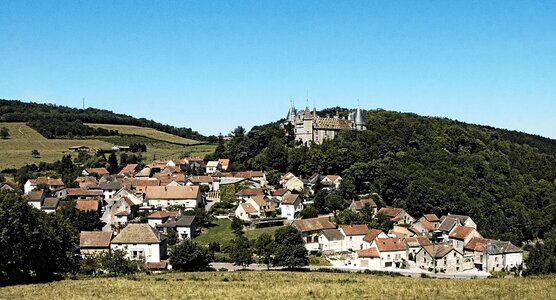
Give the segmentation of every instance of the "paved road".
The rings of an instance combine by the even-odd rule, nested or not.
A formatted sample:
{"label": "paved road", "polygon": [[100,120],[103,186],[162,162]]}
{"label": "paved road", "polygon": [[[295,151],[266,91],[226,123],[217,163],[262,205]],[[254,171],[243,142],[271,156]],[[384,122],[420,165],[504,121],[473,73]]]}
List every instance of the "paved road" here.
{"label": "paved road", "polygon": [[[472,279],[477,278],[482,279],[487,278],[491,275],[485,272],[465,272],[454,274],[436,274],[421,270],[412,270],[389,268],[381,270],[373,270],[375,271],[379,271],[396,273],[412,277],[420,277],[422,273],[430,277],[437,278],[462,279]],[[348,272],[362,272],[366,270],[365,268],[347,267],[319,266],[309,266],[305,268],[312,271],[315,271],[321,269],[333,269]],[[217,270],[225,268],[230,271],[237,271],[245,269],[239,266],[235,266],[231,263],[212,263],[211,266]],[[246,268],[247,270],[258,271],[263,271],[268,269],[265,265],[252,264]],[[271,270],[280,270],[284,268],[278,267],[276,268],[271,268]]]}

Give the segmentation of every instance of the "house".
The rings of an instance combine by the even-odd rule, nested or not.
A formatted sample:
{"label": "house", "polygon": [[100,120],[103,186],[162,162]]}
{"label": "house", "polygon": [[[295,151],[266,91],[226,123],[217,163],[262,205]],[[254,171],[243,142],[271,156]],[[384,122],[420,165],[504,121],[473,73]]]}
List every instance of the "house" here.
{"label": "house", "polygon": [[392,231],[391,229],[391,234],[399,238],[403,239],[408,237],[412,237],[416,234],[412,232],[412,231],[405,227],[401,226],[394,225]]}
{"label": "house", "polygon": [[39,177],[35,179],[28,179],[27,181],[24,185],[24,194],[27,194],[35,189],[37,186],[42,185],[46,186],[47,189],[51,191],[64,186],[62,179],[57,178],[43,177]]}
{"label": "house", "polygon": [[432,224],[435,229],[437,229],[440,225],[441,222],[439,218],[434,214],[424,214],[422,218],[427,221],[431,224]]}
{"label": "house", "polygon": [[96,175],[101,177],[105,175],[109,175],[110,173],[106,168],[102,167],[103,168],[87,168],[82,171],[82,175],[85,176]]}
{"label": "house", "polygon": [[197,232],[195,220],[195,216],[191,215],[181,215],[176,217],[169,217],[166,221],[161,224],[156,225],[156,228],[163,233],[168,234],[168,229],[175,229],[177,233],[180,240],[191,239],[195,238],[197,236]]}
{"label": "house", "polygon": [[148,205],[151,206],[161,208],[165,208],[170,205],[182,205],[186,208],[191,209],[201,206],[203,203],[200,190],[198,186],[149,186],[151,187],[146,187],[144,192],[145,196],[144,199],[148,201]]}
{"label": "house", "polygon": [[379,210],[377,214],[383,214],[389,216],[394,223],[399,225],[406,224],[411,224],[415,222],[415,218],[408,214],[404,209],[400,208],[388,208],[384,207]]}
{"label": "house", "polygon": [[104,198],[104,194],[102,190],[98,189],[93,189],[71,188],[67,188],[66,191],[66,197],[68,200],[89,199],[93,199]]}
{"label": "house", "polygon": [[372,216],[374,217],[377,213],[377,208],[378,208],[373,198],[369,196],[367,197],[359,200],[353,199],[351,205],[350,203],[349,209],[355,212],[361,212],[366,205],[367,205],[371,208],[373,212]]}
{"label": "house", "polygon": [[295,218],[295,214],[303,210],[303,201],[301,197],[299,195],[295,194],[287,194],[283,199],[280,205],[281,214],[282,218],[285,218],[289,220],[293,220]]}
{"label": "house", "polygon": [[261,171],[245,171],[243,172],[217,172],[212,175],[213,179],[213,188],[215,191],[219,190],[221,186],[225,185],[234,184],[248,184],[254,188],[260,188],[266,186],[267,182],[265,173]]}
{"label": "house", "polygon": [[[438,222],[434,224],[429,221],[425,216],[423,216],[417,221],[413,224],[412,228],[413,228],[417,231],[416,234],[421,235],[425,235],[434,231],[438,228]],[[435,224],[436,224],[436,228],[435,225]]]}
{"label": "house", "polygon": [[336,229],[336,225],[329,220],[328,217],[319,217],[321,218],[316,218],[297,220],[293,220],[292,226],[298,230],[302,235],[305,242],[305,245],[308,251],[320,251],[319,239],[319,235],[323,230],[330,229]]}
{"label": "house", "polygon": [[295,176],[292,177],[284,181],[283,186],[285,188],[292,192],[295,191],[299,192],[303,191],[304,187],[304,184],[302,180]]}
{"label": "house", "polygon": [[491,272],[500,271],[514,271],[523,266],[523,250],[507,241],[503,241],[479,238],[474,236],[464,248],[464,254],[473,258],[474,265],[477,269]]}
{"label": "house", "polygon": [[239,191],[235,194],[240,200],[246,201],[253,197],[258,196],[264,196],[265,194],[262,188],[249,188],[247,189],[243,189]]}
{"label": "house", "polygon": [[340,231],[345,237],[345,244],[346,248],[355,251],[363,249],[363,240],[365,236],[369,233],[369,229],[367,225],[362,224],[360,225],[346,225],[340,226]]}
{"label": "house", "polygon": [[435,245],[431,245],[423,246],[420,251],[418,251],[415,258],[417,267],[433,272],[451,273],[463,271],[463,266],[464,258],[462,253],[457,250],[450,244],[437,244]]}
{"label": "house", "polygon": [[288,189],[282,188],[280,189],[279,189],[271,191],[271,196],[275,198],[280,201],[282,201],[284,196],[290,192]]}
{"label": "house", "polygon": [[464,246],[468,244],[471,239],[475,237],[482,238],[481,234],[474,228],[472,227],[460,226],[456,226],[449,234],[449,239],[453,246],[458,252],[463,253],[464,251]]}
{"label": "house", "polygon": [[364,268],[373,269],[377,270],[382,268],[381,257],[377,247],[374,247],[356,251],[355,259],[350,263],[354,266]]}
{"label": "house", "polygon": [[325,188],[332,189],[338,189],[342,179],[341,176],[335,175],[327,175],[320,181],[321,185]]}
{"label": "house", "polygon": [[5,183],[0,183],[0,191],[12,191],[10,192],[16,191],[16,189],[15,185],[13,185],[7,182],[3,182]]}
{"label": "house", "polygon": [[221,165],[219,161],[208,161],[206,165],[206,174],[213,174],[221,169]]}
{"label": "house", "polygon": [[345,241],[345,237],[340,230],[336,229],[326,229],[322,230],[318,236],[319,246],[319,251],[326,253],[335,253],[342,252],[346,251]]}
{"label": "house", "polygon": [[36,191],[31,191],[24,197],[26,201],[34,207],[40,210],[42,206],[42,204],[46,197],[46,192],[42,191],[43,190],[40,190]]}
{"label": "house", "polygon": [[230,161],[229,159],[219,159],[219,161],[218,161],[221,167],[221,170],[226,171],[228,170]]}
{"label": "house", "polygon": [[251,220],[260,218],[260,211],[255,208],[251,203],[242,203],[240,204],[239,204],[235,211],[235,216],[244,221],[251,221]]}
{"label": "house", "polygon": [[398,268],[402,267],[403,262],[407,260],[407,251],[406,244],[399,238],[393,238],[389,237],[387,238],[376,238],[374,242],[372,243],[370,248],[376,247],[378,251],[381,261],[380,266],[383,268],[393,267]]}
{"label": "house", "polygon": [[476,224],[469,216],[448,214],[448,215],[441,217],[440,221],[440,225],[438,226],[439,230],[446,232],[450,232],[453,227],[458,226],[462,226],[471,227],[477,229],[477,225]]}
{"label": "house", "polygon": [[93,176],[79,176],[81,177],[77,177],[75,181],[79,186],[79,188],[86,189],[98,189],[99,187],[97,178]]}
{"label": "house", "polygon": [[103,176],[99,181],[99,184],[98,184],[104,195],[104,199],[107,201],[113,198],[114,194],[122,188],[122,184],[118,179],[117,181],[116,176],[105,175],[107,176]]}
{"label": "house", "polygon": [[376,229],[370,229],[368,233],[364,236],[363,241],[363,249],[367,249],[371,247],[372,243],[374,242],[376,238],[388,238],[388,235],[383,232],[383,231]]}
{"label": "house", "polygon": [[138,260],[142,262],[159,262],[167,257],[167,237],[152,227],[148,224],[140,224],[130,223],[113,239],[110,245],[110,250],[123,249],[126,253],[126,257],[129,259]]}
{"label": "house", "polygon": [[101,204],[99,200],[91,199],[87,199],[89,200],[76,200],[75,203],[75,207],[77,210],[84,211],[94,211],[100,213]]}
{"label": "house", "polygon": [[174,219],[181,215],[182,214],[178,211],[160,211],[160,210],[152,213],[147,217],[148,221],[148,223],[151,227],[156,228],[158,224],[159,225],[162,224],[168,220],[169,218],[173,218]]}
{"label": "house", "polygon": [[55,213],[59,205],[59,199],[55,197],[48,197],[46,198],[45,198],[42,204],[41,209],[47,213]]}
{"label": "house", "polygon": [[138,168],[138,164],[127,164],[118,174],[118,176],[122,176],[125,177],[130,178],[134,177],[136,173]]}
{"label": "house", "polygon": [[101,252],[110,252],[110,245],[112,237],[112,232],[92,231],[81,231],[80,234],[80,250],[82,255],[95,254]]}
{"label": "house", "polygon": [[129,197],[127,196],[118,197],[113,203],[110,208],[110,212],[114,217],[111,221],[112,224],[126,224],[137,216],[139,209],[139,205],[133,202],[130,197],[132,197],[130,194]]}
{"label": "house", "polygon": [[405,242],[405,243],[408,250],[408,259],[411,260],[415,261],[416,259],[416,254],[420,251],[422,247],[427,246],[433,245],[429,238],[424,236],[418,236],[416,237],[408,237],[402,240]]}
{"label": "house", "polygon": [[210,176],[190,176],[192,177],[188,177],[185,181],[185,186],[190,186],[194,185],[199,186],[206,186],[210,189],[208,190],[213,190],[213,178]]}

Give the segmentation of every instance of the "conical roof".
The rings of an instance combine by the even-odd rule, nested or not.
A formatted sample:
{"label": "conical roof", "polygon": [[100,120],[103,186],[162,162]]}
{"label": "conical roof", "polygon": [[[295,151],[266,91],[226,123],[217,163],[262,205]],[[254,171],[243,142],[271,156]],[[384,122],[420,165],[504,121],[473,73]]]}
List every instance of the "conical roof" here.
{"label": "conical roof", "polygon": [[363,126],[367,124],[366,123],[363,117],[363,115],[359,107],[358,107],[355,113],[354,120],[355,124],[359,126]]}

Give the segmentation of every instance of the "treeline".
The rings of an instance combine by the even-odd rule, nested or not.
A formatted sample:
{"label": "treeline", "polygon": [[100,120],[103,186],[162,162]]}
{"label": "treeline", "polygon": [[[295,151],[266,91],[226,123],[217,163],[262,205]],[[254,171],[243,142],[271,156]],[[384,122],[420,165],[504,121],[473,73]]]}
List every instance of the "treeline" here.
{"label": "treeline", "polygon": [[44,116],[29,121],[27,124],[45,137],[51,139],[53,138],[66,137],[70,138],[82,136],[110,136],[119,135],[118,130],[109,130],[102,128],[94,128],[86,125],[80,120],[75,120],[71,121],[48,116]]}
{"label": "treeline", "polygon": [[[344,200],[340,208],[345,208],[356,194],[377,193],[384,205],[401,207],[417,217],[425,213],[470,215],[478,224],[480,232],[487,237],[509,240],[517,244],[544,237],[544,233],[556,226],[556,160],[555,155],[556,141],[527,134],[462,123],[442,118],[422,117],[416,115],[377,110],[365,112],[369,130],[363,131],[342,131],[336,139],[308,147],[301,146],[294,141],[292,126],[286,126],[284,130],[276,123],[255,127],[248,133],[242,127],[234,130],[232,139],[218,148],[214,156],[231,158],[231,169],[258,169],[283,172],[290,171],[307,179],[313,173],[342,175],[343,180],[338,193]],[[348,113],[347,109],[327,109],[328,114],[338,111],[340,115]]]}
{"label": "treeline", "polygon": [[[48,130],[51,133],[59,132],[65,136],[62,132],[69,132],[66,125],[78,121],[82,124],[87,123],[113,124],[122,125],[131,125],[152,128],[164,132],[182,137],[200,141],[216,142],[216,136],[206,137],[195,131],[190,128],[180,128],[163,124],[143,118],[136,118],[123,114],[117,114],[110,111],[92,108],[83,109],[79,109],[49,104],[29,103],[13,100],[4,100],[0,99],[0,122],[30,122],[34,120],[40,120],[34,123],[32,127],[37,130],[42,126],[48,126],[47,121],[54,120],[59,120],[62,122],[56,124],[61,125],[61,128]],[[86,129],[81,127],[80,132],[87,133]],[[91,128],[85,125],[82,125],[87,128]]]}

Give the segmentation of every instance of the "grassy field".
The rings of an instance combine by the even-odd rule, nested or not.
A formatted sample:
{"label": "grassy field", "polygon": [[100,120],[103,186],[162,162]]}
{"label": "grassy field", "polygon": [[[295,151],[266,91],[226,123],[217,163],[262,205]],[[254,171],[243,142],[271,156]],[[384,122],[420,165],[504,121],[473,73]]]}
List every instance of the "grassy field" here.
{"label": "grassy field", "polygon": [[[219,242],[220,244],[224,244],[235,238],[234,234],[231,229],[231,221],[228,219],[221,219],[214,222],[215,226],[208,229],[204,229],[203,233],[194,239],[194,241],[200,244],[207,245],[211,242]],[[252,229],[248,229],[244,230],[245,236],[249,239],[255,239],[264,233],[273,234],[279,227],[268,227],[270,228]]]}
{"label": "grassy field", "polygon": [[[201,157],[214,151],[215,145],[188,145],[174,144],[178,142],[190,144],[195,141],[184,139],[151,129],[151,131],[144,130],[134,134],[142,134],[145,132],[159,138],[157,139],[145,136],[133,136],[129,135],[101,137],[90,137],[82,139],[47,139],[34,130],[23,123],[0,123],[0,127],[8,127],[11,136],[10,139],[0,139],[0,170],[7,168],[18,168],[26,164],[37,163],[42,161],[51,162],[61,159],[63,155],[68,153],[68,147],[79,145],[84,145],[94,149],[110,147],[115,144],[120,145],[128,145],[132,143],[143,143],[147,145],[147,152],[143,154],[147,162],[155,159],[177,159],[181,155],[185,153]],[[36,148],[41,154],[41,158],[32,158],[31,151]],[[168,142],[161,139],[163,136]]]}
{"label": "grassy field", "polygon": [[[112,146],[104,141],[89,139],[78,140],[52,139],[47,139],[34,130],[23,123],[0,123],[0,127],[5,127],[9,129],[11,137],[6,140],[0,139],[0,170],[7,168],[20,167],[26,164],[34,163],[38,163],[42,161],[51,162],[59,159],[67,152],[69,147],[79,145],[85,145],[91,148],[99,148]],[[41,158],[32,158],[31,151],[36,148],[41,154]]]}
{"label": "grassy field", "polygon": [[198,143],[198,141],[193,140],[184,138],[163,132],[151,128],[125,125],[96,124],[91,123],[87,123],[88,126],[96,128],[103,128],[109,130],[117,130],[120,134],[131,135],[137,135],[147,137],[153,139],[174,143],[185,144],[185,145]]}
{"label": "grassy field", "polygon": [[209,272],[207,273],[172,273],[148,276],[144,275],[116,278],[105,278],[70,280],[45,284],[23,285],[0,288],[0,299],[428,299],[553,299],[556,292],[556,277],[523,279],[448,280],[379,276],[359,274],[305,273],[277,272]]}

